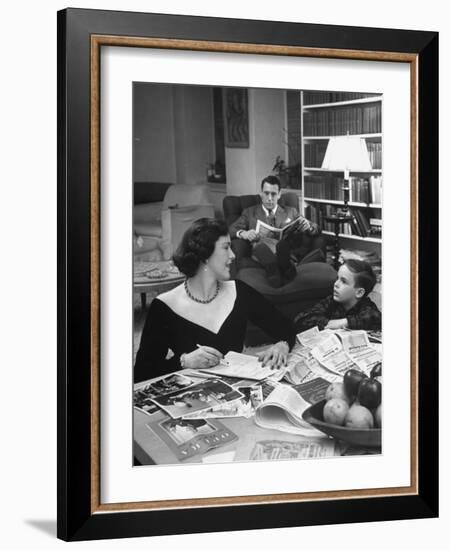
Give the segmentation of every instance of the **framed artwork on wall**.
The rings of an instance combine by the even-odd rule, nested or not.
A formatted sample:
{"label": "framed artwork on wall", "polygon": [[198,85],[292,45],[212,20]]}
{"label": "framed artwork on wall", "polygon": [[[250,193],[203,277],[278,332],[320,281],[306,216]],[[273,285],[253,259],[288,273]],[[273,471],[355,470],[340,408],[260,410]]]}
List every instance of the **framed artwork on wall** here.
{"label": "framed artwork on wall", "polygon": [[[58,12],[58,538],[77,540],[433,517],[438,515],[437,215],[438,181],[438,36],[435,32],[365,28],[75,9]],[[273,171],[275,159],[289,164],[289,133],[302,151],[295,163],[300,188],[291,189],[298,214],[320,227],[328,248],[319,269],[331,289],[342,261],[364,252],[367,259],[378,253],[376,276],[377,306],[382,312],[382,342],[370,347],[382,356],[383,416],[381,425],[373,403],[369,424],[363,428],[366,446],[346,442],[349,425],[324,433],[323,399],[330,383],[344,380],[337,358],[330,370],[302,335],[288,343],[290,358],[316,364],[322,376],[300,376],[299,370],[272,382],[270,391],[258,379],[236,384],[234,378],[199,378],[199,369],[186,369],[186,356],[167,340],[172,329],[163,311],[151,319],[159,293],[189,292],[189,276],[171,262],[188,224],[206,218],[227,224],[227,214],[207,197],[210,164],[215,166],[227,196],[259,196],[261,180]],[[299,404],[289,411],[308,432],[279,430],[261,424],[259,409],[275,393],[293,391]],[[148,360],[149,375],[137,380],[133,370],[139,350],[156,325],[160,352],[175,368],[152,376],[156,359]],[[301,311],[283,289],[268,292],[274,318],[296,317]],[[355,141],[365,160],[343,162],[342,140]],[[228,272],[226,284],[218,283],[215,298],[225,288],[238,288],[253,281]],[[349,361],[348,332],[336,331],[330,336]],[[298,262],[297,272],[317,284],[316,264]],[[222,91],[223,106],[218,156],[215,101]],[[242,342],[235,335],[222,355],[242,350]],[[204,321],[192,301],[190,328]],[[347,216],[335,232],[332,220],[343,213]],[[158,217],[158,238],[147,230]],[[288,197],[280,193],[280,209],[289,208]],[[198,357],[207,341],[195,341]],[[333,165],[331,147],[339,151]],[[152,296],[149,310],[144,297]]]}
{"label": "framed artwork on wall", "polygon": [[248,95],[246,88],[225,88],[224,92],[225,98],[224,104],[225,112],[225,133],[226,139],[225,143],[226,147],[246,148],[249,146]]}

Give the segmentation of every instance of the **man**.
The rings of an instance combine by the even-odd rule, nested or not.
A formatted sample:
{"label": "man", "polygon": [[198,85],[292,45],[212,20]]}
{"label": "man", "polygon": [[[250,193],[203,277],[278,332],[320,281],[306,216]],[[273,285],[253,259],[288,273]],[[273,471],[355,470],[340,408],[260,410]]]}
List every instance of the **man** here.
{"label": "man", "polygon": [[266,176],[261,183],[261,203],[245,209],[239,218],[230,227],[230,234],[233,250],[236,256],[236,265],[238,270],[243,258],[252,257],[262,264],[266,270],[269,282],[273,287],[278,287],[293,279],[296,274],[295,264],[290,259],[292,253],[300,260],[313,248],[315,252],[309,261],[319,261],[325,259],[321,250],[324,244],[323,237],[319,236],[320,231],[316,224],[309,222],[306,218],[302,218],[296,229],[280,241],[266,237],[261,237],[256,231],[258,219],[275,228],[282,228],[299,217],[297,210],[292,207],[281,207],[278,203],[281,196],[280,182],[276,176]]}

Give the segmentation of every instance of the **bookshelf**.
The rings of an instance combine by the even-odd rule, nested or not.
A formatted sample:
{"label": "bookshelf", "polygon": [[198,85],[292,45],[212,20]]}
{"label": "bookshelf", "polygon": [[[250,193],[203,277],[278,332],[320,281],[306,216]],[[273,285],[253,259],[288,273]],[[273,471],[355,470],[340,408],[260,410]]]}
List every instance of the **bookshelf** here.
{"label": "bookshelf", "polygon": [[374,246],[379,250],[381,243],[382,193],[382,96],[375,94],[302,91],[300,100],[301,105],[302,187],[301,209],[304,215],[321,226],[325,235],[334,235],[333,228],[325,221],[325,217],[334,214],[338,208],[344,205],[343,172],[321,168],[330,139],[337,136],[352,136],[364,140],[370,160],[371,169],[355,173],[350,165],[350,182],[349,211],[353,219],[351,223],[345,224],[339,237],[345,241],[345,246],[351,246],[352,242],[359,247],[367,245],[372,250]]}

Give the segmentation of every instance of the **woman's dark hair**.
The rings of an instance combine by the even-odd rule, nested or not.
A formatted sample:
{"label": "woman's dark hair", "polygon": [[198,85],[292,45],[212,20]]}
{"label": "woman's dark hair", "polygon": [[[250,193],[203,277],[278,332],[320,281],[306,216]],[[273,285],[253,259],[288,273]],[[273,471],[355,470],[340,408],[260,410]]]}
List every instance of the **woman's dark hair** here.
{"label": "woman's dark hair", "polygon": [[367,296],[373,289],[376,283],[376,277],[369,263],[361,260],[353,259],[347,259],[344,263],[351,272],[353,273],[355,281],[355,286],[365,289],[365,296]]}
{"label": "woman's dark hair", "polygon": [[210,218],[200,218],[193,223],[185,232],[178,248],[173,256],[173,262],[178,267],[179,271],[185,274],[188,278],[195,275],[201,262],[205,262],[212,254],[215,248],[215,244],[220,236],[228,236],[228,227],[224,221]]}

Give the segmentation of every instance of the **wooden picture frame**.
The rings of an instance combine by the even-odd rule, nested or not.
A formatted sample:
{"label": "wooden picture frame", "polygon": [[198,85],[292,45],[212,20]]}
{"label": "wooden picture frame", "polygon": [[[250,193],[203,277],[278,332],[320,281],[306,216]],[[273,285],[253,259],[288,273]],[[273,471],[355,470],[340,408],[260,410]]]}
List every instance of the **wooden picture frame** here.
{"label": "wooden picture frame", "polygon": [[[438,515],[438,292],[437,288],[438,234],[438,33],[432,32],[335,26],[77,9],[67,9],[58,13],[58,535],[65,540],[77,540],[265,528],[434,517]],[[384,61],[409,64],[411,71],[411,373],[411,483],[409,487],[309,493],[293,493],[183,500],[172,500],[102,504],[100,496],[100,310],[100,112],[99,97],[101,48],[109,45],[130,47],[248,54]]]}

